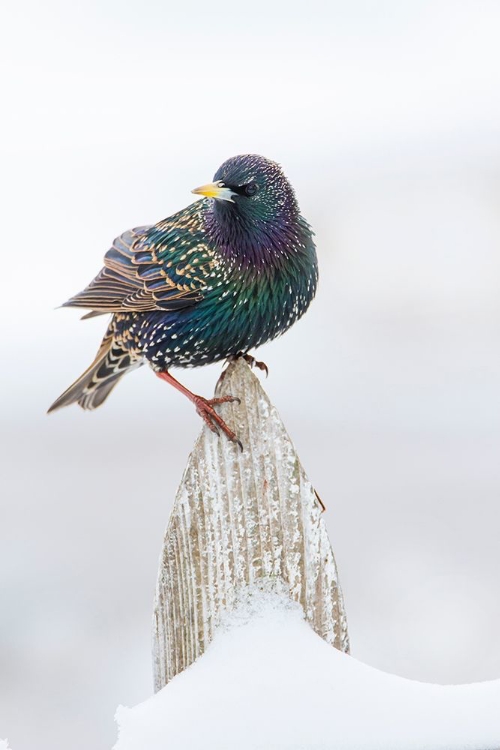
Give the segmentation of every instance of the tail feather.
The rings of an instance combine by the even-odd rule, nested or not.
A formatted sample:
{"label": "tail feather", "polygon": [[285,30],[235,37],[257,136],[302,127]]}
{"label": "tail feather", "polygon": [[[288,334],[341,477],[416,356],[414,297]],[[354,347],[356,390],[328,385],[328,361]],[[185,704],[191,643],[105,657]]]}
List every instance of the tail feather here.
{"label": "tail feather", "polygon": [[102,404],[119,380],[126,372],[136,368],[142,364],[142,358],[136,356],[132,353],[125,350],[114,341],[112,334],[108,332],[103,341],[95,359],[89,367],[49,408],[48,413],[77,402],[84,410],[93,410]]}

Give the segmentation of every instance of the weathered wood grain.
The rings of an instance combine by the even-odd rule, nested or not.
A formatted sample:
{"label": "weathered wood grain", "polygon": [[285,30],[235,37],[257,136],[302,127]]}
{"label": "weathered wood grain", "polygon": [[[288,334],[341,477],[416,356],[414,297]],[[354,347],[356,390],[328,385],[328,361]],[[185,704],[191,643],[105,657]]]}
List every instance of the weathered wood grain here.
{"label": "weathered wood grain", "polygon": [[219,438],[204,427],[189,458],[166,531],[160,564],[154,614],[154,658],[155,690],[159,689],[204,652],[225,609],[231,608],[243,586],[267,579],[280,578],[286,583],[292,598],[300,603],[311,626],[327,642],[344,652],[349,650],[346,616],[334,557],[314,490],[305,474],[293,445],[277,412],[270,402],[258,379],[242,359],[230,365],[216,395],[236,395],[242,404],[228,404],[218,407],[222,416],[238,434],[244,446],[243,451],[223,437]]}

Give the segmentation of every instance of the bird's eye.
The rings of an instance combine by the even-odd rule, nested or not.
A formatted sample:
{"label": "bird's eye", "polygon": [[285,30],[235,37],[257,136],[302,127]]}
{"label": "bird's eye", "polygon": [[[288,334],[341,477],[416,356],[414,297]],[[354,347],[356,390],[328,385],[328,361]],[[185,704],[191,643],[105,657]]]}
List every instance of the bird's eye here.
{"label": "bird's eye", "polygon": [[244,186],[244,191],[246,196],[250,197],[255,195],[258,191],[259,187],[257,183],[256,182],[252,182]]}

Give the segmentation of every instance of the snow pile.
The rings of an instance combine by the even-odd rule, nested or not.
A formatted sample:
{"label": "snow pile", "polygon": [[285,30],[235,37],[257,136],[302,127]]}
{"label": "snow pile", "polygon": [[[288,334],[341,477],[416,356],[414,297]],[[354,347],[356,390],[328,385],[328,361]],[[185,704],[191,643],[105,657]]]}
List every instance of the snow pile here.
{"label": "snow pile", "polygon": [[301,608],[282,594],[254,590],[218,630],[212,643],[201,658],[153,697],[132,709],[121,707],[116,711],[120,734],[114,750],[272,750],[498,750],[500,746],[500,680],[459,686],[442,686],[415,682],[378,671],[334,649],[317,636],[304,620]]}
{"label": "snow pile", "polygon": [[7,739],[5,740],[0,739],[0,750],[11,750]]}

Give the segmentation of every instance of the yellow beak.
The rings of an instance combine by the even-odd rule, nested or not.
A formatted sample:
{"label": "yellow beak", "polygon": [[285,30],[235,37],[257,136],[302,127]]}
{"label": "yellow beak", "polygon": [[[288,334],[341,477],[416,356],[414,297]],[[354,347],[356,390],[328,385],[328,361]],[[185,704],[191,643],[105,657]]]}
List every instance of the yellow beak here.
{"label": "yellow beak", "polygon": [[227,187],[225,187],[222,181],[217,181],[196,188],[192,190],[192,193],[206,197],[211,198],[233,202],[232,197],[235,194]]}

